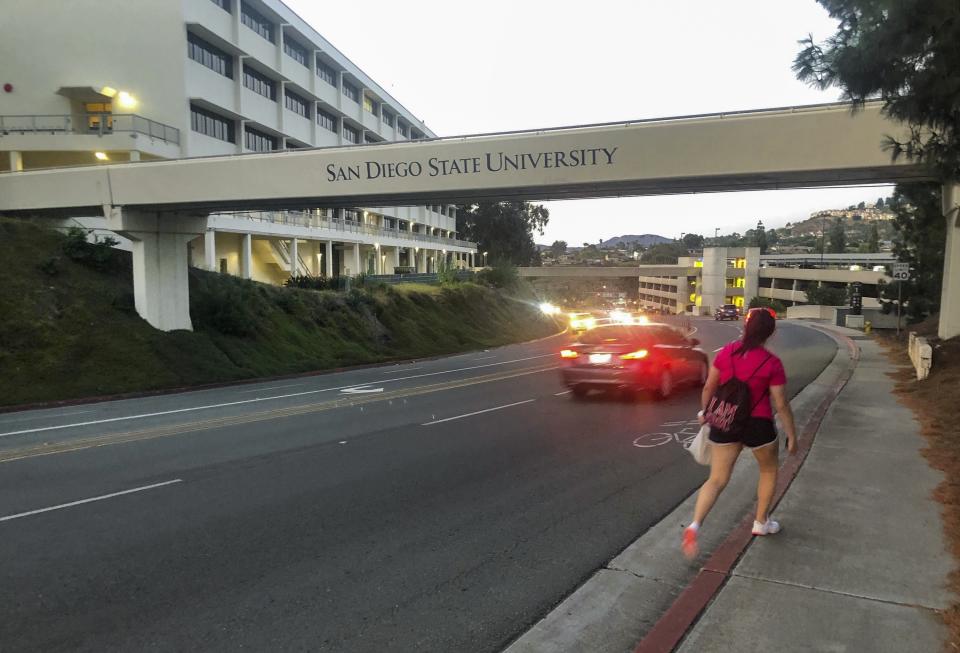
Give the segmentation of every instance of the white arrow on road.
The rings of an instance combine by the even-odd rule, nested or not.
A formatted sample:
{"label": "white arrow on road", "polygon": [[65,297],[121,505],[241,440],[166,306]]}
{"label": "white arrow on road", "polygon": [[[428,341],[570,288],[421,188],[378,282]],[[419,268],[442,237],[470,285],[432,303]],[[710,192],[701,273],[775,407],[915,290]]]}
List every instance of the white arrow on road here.
{"label": "white arrow on road", "polygon": [[341,389],[340,392],[344,394],[360,394],[379,393],[384,391],[384,387],[372,388],[365,385],[363,386],[358,386],[349,388]]}

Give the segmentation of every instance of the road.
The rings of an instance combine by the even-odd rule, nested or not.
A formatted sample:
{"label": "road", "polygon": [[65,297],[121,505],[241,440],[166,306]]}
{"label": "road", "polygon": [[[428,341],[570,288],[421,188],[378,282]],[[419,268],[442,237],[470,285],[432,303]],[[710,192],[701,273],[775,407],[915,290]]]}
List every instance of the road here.
{"label": "road", "polygon": [[[667,401],[573,400],[559,383],[556,355],[567,336],[428,361],[171,395],[0,415],[0,526],[2,651],[145,650],[497,651],[552,608],[598,568],[685,498],[706,476],[675,441],[644,449],[633,444],[642,434],[678,430],[696,413],[697,391],[681,391]],[[834,341],[812,330],[784,322],[771,344],[787,365],[791,395],[810,382],[834,356]],[[708,353],[737,336],[739,323],[693,322]]]}

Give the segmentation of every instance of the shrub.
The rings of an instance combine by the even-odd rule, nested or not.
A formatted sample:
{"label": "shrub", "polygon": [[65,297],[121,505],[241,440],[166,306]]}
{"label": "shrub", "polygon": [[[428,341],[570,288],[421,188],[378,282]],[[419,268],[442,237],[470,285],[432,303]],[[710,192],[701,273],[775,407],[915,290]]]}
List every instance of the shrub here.
{"label": "shrub", "polygon": [[476,277],[479,282],[492,287],[510,290],[516,286],[519,278],[516,268],[508,262],[495,262],[492,268],[487,268],[477,273]]}
{"label": "shrub", "polygon": [[809,304],[828,306],[843,306],[848,304],[848,294],[846,288],[836,288],[823,286],[825,287],[811,287],[806,291],[807,299]]}
{"label": "shrub", "polygon": [[779,300],[756,296],[749,302],[748,309],[766,307],[771,308],[779,315],[786,315],[787,307],[783,302]]}
{"label": "shrub", "polygon": [[38,269],[45,274],[52,277],[56,276],[60,273],[59,262],[59,257],[49,257],[38,265]]}
{"label": "shrub", "polygon": [[65,255],[73,261],[102,272],[111,272],[116,270],[119,264],[119,256],[114,247],[120,241],[109,236],[92,243],[88,241],[89,231],[78,227],[71,227],[67,232],[62,248]]}

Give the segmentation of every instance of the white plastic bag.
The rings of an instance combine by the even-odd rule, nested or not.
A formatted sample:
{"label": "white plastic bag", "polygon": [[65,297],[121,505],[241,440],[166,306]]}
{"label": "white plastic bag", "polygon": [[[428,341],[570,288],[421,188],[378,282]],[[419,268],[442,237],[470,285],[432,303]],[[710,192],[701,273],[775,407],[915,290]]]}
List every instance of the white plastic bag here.
{"label": "white plastic bag", "polygon": [[702,465],[710,465],[712,450],[709,438],[710,432],[710,425],[705,423],[687,447],[687,451],[692,455],[696,462]]}

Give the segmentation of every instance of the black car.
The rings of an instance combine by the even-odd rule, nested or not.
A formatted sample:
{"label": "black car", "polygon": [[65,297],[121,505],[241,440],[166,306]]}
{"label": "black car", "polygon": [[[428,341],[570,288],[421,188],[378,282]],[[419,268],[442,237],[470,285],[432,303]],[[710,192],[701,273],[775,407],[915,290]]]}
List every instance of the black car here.
{"label": "black car", "polygon": [[572,390],[575,397],[584,397],[591,389],[620,390],[630,395],[639,390],[652,390],[660,399],[670,396],[677,385],[684,383],[703,386],[709,371],[708,357],[698,346],[699,340],[689,337],[667,324],[649,323],[649,324],[601,326],[586,332],[559,353],[562,361],[561,374],[565,385]]}
{"label": "black car", "polygon": [[736,320],[740,320],[740,312],[737,306],[732,304],[725,304],[716,310],[714,319],[718,321],[731,319]]}

